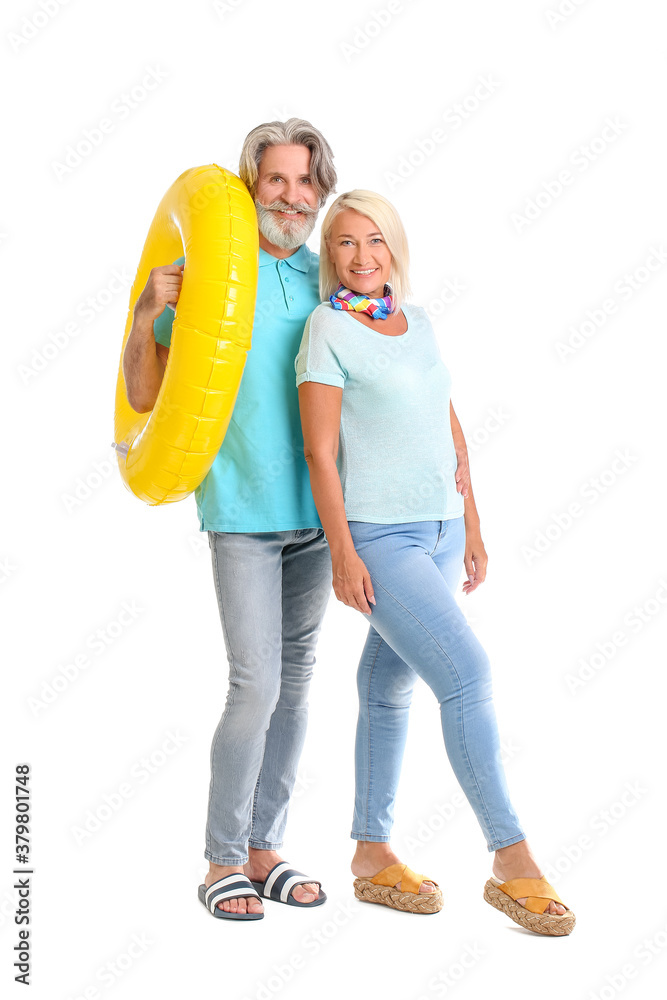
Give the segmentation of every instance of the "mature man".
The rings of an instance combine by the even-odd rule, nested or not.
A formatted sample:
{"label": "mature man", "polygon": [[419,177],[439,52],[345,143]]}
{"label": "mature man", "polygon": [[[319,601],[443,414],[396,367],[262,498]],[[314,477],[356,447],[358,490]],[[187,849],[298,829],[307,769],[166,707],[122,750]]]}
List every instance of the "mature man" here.
{"label": "mature man", "polygon": [[[253,920],[263,916],[262,903],[250,879],[262,894],[295,905],[317,905],[327,899],[317,883],[290,869],[279,854],[307,722],[307,692],[314,662],[314,649],[331,588],[331,559],[310,490],[293,369],[306,318],[319,303],[317,256],[304,245],[336,180],[331,149],[321,134],[306,121],[293,118],[258,126],[245,138],[238,171],[256,202],[259,230],[259,278],[252,342],[227,435],[211,469],[195,494],[201,530],[208,532],[217,597],[229,665],[229,687],[225,709],[213,739],[205,853],[211,867],[198,896],[215,916]],[[130,404],[140,413],[154,407],[168,357],[174,306],[180,291],[183,259],[153,270],[137,303],[122,365]]]}

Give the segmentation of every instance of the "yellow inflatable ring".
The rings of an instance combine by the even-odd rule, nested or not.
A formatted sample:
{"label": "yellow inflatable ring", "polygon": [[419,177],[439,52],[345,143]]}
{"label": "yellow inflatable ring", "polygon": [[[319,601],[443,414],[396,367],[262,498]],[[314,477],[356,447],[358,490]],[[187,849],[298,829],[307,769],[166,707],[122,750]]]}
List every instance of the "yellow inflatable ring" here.
{"label": "yellow inflatable ring", "polygon": [[[150,227],[131,292],[116,389],[114,441],[121,475],[129,490],[151,506],[173,502],[188,496],[205,478],[222,444],[231,417],[251,340],[257,281],[258,257],[258,233],[255,206],[242,180],[214,164],[186,170],[165,193]],[[138,414],[128,402],[122,367],[123,354],[132,325],[134,307],[153,267],[166,264],[183,255],[187,259],[174,320],[169,355],[161,387],[153,409],[147,413]]]}

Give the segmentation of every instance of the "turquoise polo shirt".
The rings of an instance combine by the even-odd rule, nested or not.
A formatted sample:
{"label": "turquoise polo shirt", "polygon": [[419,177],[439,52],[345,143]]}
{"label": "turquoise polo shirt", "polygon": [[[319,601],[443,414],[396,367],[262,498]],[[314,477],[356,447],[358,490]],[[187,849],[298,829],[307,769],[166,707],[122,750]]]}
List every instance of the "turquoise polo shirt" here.
{"label": "turquoise polo shirt", "polygon": [[[279,260],[260,248],[257,296],[252,339],[233,412],[225,438],[209,472],[195,493],[200,529],[224,532],[262,532],[321,527],[310,487],[308,468],[305,460],[297,391],[294,378],[294,360],[297,355],[307,317],[319,303],[319,258],[304,244],[290,257]],[[169,346],[174,313],[168,306],[153,325],[156,342]],[[174,263],[184,263],[183,256]]]}

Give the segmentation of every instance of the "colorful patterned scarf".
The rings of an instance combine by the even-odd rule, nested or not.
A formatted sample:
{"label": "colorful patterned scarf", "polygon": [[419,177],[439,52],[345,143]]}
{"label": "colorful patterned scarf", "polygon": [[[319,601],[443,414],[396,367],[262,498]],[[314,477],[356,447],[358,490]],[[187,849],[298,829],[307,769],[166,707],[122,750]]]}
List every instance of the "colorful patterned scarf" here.
{"label": "colorful patterned scarf", "polygon": [[380,298],[370,298],[356,293],[339,283],[335,293],[330,296],[330,301],[334,309],[368,313],[374,319],[386,319],[393,309],[393,303],[390,286],[385,284],[384,291],[389,293]]}

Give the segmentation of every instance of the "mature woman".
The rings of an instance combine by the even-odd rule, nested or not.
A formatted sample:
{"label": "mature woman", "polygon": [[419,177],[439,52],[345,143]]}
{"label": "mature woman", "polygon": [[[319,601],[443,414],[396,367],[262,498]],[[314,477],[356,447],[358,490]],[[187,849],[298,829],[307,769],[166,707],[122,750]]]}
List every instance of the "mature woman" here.
{"label": "mature woman", "polygon": [[568,935],[576,920],[540,872],[510,801],[501,759],[488,659],[453,596],[465,557],[468,579],[463,590],[473,590],[481,580],[486,559],[471,489],[465,499],[455,485],[457,462],[451,427],[450,380],[425,309],[404,303],[408,290],[408,247],[403,227],[392,205],[380,195],[358,189],[336,198],[323,221],[320,266],[321,303],[308,318],[295,366],[305,446],[313,496],[330,547],[336,598],[370,616],[370,628],[359,666],[358,682],[360,705],[356,746],[356,792],[352,838],[358,842],[352,865],[357,897],[412,912],[434,912],[443,906],[438,884],[412,872],[391,850],[389,842],[413,685],[418,675],[430,686],[440,705],[446,751],[457,778],[480,824],[490,852],[496,852],[483,897],[518,923],[541,934]]}

